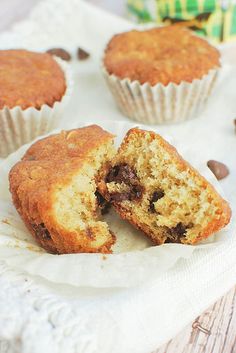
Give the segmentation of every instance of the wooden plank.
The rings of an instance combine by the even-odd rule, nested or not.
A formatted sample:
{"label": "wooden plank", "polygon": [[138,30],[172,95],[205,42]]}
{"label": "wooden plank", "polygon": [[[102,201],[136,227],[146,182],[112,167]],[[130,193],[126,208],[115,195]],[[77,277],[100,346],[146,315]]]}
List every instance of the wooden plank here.
{"label": "wooden plank", "polygon": [[183,330],[179,335],[154,352],[157,353],[236,353],[236,286],[230,292],[219,300],[211,307],[207,310],[192,323]]}

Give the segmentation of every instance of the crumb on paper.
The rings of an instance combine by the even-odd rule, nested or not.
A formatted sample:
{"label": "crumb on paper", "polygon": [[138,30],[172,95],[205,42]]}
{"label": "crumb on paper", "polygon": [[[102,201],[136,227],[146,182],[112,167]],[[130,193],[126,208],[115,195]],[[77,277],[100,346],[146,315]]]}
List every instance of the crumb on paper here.
{"label": "crumb on paper", "polygon": [[102,260],[107,260],[108,257],[105,255],[103,255],[102,258]]}
{"label": "crumb on paper", "polygon": [[32,251],[41,253],[45,253],[46,252],[42,249],[34,245],[30,245],[30,244],[26,246],[26,249]]}
{"label": "crumb on paper", "polygon": [[7,219],[2,219],[1,222],[5,224],[10,225],[10,221]]}

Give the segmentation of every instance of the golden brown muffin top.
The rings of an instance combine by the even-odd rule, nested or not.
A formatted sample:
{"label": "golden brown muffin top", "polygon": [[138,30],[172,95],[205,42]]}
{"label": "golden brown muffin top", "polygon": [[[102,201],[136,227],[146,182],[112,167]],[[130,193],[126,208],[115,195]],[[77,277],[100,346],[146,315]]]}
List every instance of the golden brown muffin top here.
{"label": "golden brown muffin top", "polygon": [[10,173],[11,189],[15,186],[24,185],[24,192],[39,192],[39,190],[47,190],[59,180],[62,183],[71,178],[76,171],[84,164],[82,163],[91,161],[91,154],[103,144],[114,138],[114,136],[96,125],[92,125],[85,127],[61,132],[57,134],[49,136],[35,142],[26,152],[21,161],[16,164],[12,169]]}
{"label": "golden brown muffin top", "polygon": [[39,140],[32,144],[25,154],[22,159],[24,161],[36,161],[49,160],[57,163],[60,162],[64,163],[65,160],[71,161],[74,157],[78,160],[82,160],[88,158],[90,152],[92,152],[102,144],[114,138],[114,136],[97,125],[91,125],[84,127],[65,131],[63,129],[60,133],[52,135]]}
{"label": "golden brown muffin top", "polygon": [[193,34],[190,30],[176,26],[166,26],[168,27],[156,28],[144,31],[140,31],[134,30],[116,35],[109,42],[105,52],[104,63],[105,67],[109,74],[113,74],[122,79],[128,78],[132,81],[138,80],[141,84],[148,82],[153,86],[158,83],[166,85],[171,82],[178,84],[183,81],[191,82],[195,79],[200,79],[212,69],[220,66],[220,55],[217,49],[212,46],[205,40]]}
{"label": "golden brown muffin top", "polygon": [[37,53],[24,50],[0,50],[0,109],[6,106],[7,107],[12,108],[19,105],[23,110],[29,107],[34,107],[39,110],[44,103],[52,107],[55,102],[61,100],[66,88],[66,84],[64,74],[60,67],[50,54],[44,53]]}

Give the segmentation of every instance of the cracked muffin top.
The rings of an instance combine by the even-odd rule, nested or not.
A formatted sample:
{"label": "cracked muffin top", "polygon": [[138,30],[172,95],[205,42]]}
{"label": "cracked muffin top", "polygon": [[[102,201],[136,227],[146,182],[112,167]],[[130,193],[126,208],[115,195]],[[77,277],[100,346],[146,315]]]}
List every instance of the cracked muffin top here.
{"label": "cracked muffin top", "polygon": [[39,110],[44,103],[52,107],[55,102],[61,100],[66,88],[66,84],[64,74],[62,70],[52,56],[46,53],[37,53],[24,50],[0,50],[0,110],[4,107],[14,108],[16,106],[20,106],[23,110],[29,107],[34,107]]}
{"label": "cracked muffin top", "polygon": [[139,31],[135,30],[115,35],[108,44],[105,52],[104,61],[105,67],[109,74],[113,74],[121,79],[128,78],[132,81],[138,80],[142,85],[147,82],[153,86],[159,82],[167,86],[170,82],[178,84],[183,81],[191,82],[195,79],[200,79],[211,70],[220,66],[220,54],[218,50],[212,46],[205,40],[193,34],[190,30],[176,26],[168,26],[161,28],[156,28],[144,31]]}

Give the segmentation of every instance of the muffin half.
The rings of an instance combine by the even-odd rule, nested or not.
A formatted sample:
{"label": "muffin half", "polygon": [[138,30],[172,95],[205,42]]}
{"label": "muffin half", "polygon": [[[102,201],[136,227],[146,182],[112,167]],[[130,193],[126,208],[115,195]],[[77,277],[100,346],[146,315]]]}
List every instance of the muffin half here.
{"label": "muffin half", "polygon": [[26,153],[21,161],[12,168],[9,175],[10,189],[15,207],[29,230],[39,244],[48,251],[54,253],[98,252],[109,253],[115,240],[106,223],[100,220],[100,210],[98,202],[103,200],[96,191],[95,177],[102,165],[112,159],[115,153],[113,142],[114,136],[95,125],[68,131],[63,131],[59,134],[47,137],[33,144]]}
{"label": "muffin half", "polygon": [[162,27],[143,31],[134,30],[116,35],[108,43],[103,60],[103,70],[106,80],[118,106],[124,114],[134,120],[145,123],[157,124],[178,122],[186,120],[194,116],[203,109],[208,98],[211,94],[220,65],[220,55],[218,50],[212,46],[205,40],[193,34],[190,30],[174,26]]}
{"label": "muffin half", "polygon": [[123,141],[115,158],[104,167],[97,178],[98,189],[105,199],[111,203],[122,218],[127,220],[153,240],[154,244],[162,244],[166,242],[193,244],[198,242],[223,228],[230,221],[231,213],[229,205],[216,191],[213,186],[209,183],[177,153],[177,151],[160,136],[155,133],[134,128],[129,131]]}

